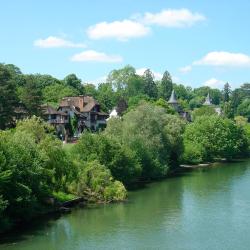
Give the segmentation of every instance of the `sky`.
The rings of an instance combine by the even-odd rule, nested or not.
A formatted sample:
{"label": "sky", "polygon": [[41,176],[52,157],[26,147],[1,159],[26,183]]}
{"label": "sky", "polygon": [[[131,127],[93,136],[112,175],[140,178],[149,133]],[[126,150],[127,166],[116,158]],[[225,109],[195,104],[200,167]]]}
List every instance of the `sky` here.
{"label": "sky", "polygon": [[222,88],[225,82],[229,82],[232,88],[238,87],[242,84],[250,81],[250,13],[250,0],[208,0],[181,0],[90,0],[44,0],[40,1],[28,0],[0,0],[0,62],[8,64],[14,64],[20,68],[23,73],[28,74],[32,73],[49,74],[60,79],[71,73],[75,73],[84,82],[102,83],[111,70],[121,68],[128,64],[134,67],[140,75],[147,68],[151,69],[156,79],[160,79],[165,70],[169,70],[174,82],[193,87],[206,86]]}

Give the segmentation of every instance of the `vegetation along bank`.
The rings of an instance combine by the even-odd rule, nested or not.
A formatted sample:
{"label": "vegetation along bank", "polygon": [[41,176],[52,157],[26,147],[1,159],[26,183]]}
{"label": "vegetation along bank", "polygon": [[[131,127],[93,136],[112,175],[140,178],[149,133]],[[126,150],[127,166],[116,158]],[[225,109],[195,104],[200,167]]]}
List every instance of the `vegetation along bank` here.
{"label": "vegetation along bank", "polygon": [[[231,91],[229,85],[225,84],[224,91],[203,87],[196,89],[173,83],[167,71],[161,81],[155,81],[150,70],[145,71],[144,76],[138,76],[133,67],[129,66],[119,70],[113,70],[109,75],[107,82],[99,84],[97,88],[90,84],[84,84],[74,75],[67,76],[64,80],[59,80],[47,75],[24,75],[16,66],[0,64],[0,201],[0,231],[4,231],[17,223],[30,219],[51,209],[51,199],[58,201],[70,200],[76,197],[83,197],[89,202],[100,202],[105,203],[124,200],[127,196],[127,191],[137,183],[143,181],[150,181],[165,177],[181,164],[195,164],[214,161],[223,158],[230,160],[249,156],[250,134],[250,105],[249,84],[244,84],[241,88]],[[54,126],[48,124],[42,113],[42,104],[57,105],[61,98],[74,95],[90,95],[97,99],[103,111],[108,112],[115,107],[119,108],[119,117],[108,119],[107,128],[93,132],[89,129],[84,129],[76,144],[64,144],[59,139]],[[69,136],[73,136],[77,123],[72,122]],[[213,105],[203,105],[206,97],[211,98]],[[25,119],[19,118],[21,106],[25,113]]]}

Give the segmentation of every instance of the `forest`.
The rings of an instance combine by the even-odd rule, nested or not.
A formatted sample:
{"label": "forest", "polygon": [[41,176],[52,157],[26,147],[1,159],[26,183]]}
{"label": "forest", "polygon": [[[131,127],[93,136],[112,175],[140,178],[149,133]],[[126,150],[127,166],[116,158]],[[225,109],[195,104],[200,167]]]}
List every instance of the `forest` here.
{"label": "forest", "polygon": [[[177,169],[180,164],[196,164],[206,162],[211,162],[223,159],[228,161],[249,156],[250,148],[250,83],[243,83],[241,87],[231,90],[229,83],[225,83],[223,90],[206,87],[192,88],[173,82],[168,71],[165,71],[161,80],[155,80],[150,69],[146,70],[142,76],[137,75],[135,68],[129,65],[121,69],[112,70],[108,76],[106,82],[96,85],[82,81],[75,74],[71,74],[60,80],[49,75],[33,74],[29,75],[23,74],[17,66],[10,64],[0,64],[0,232],[10,228],[17,223],[28,220],[51,209],[50,198],[60,202],[77,197],[84,197],[88,202],[97,203],[106,203],[126,200],[128,191],[141,183],[156,180],[167,177]],[[88,131],[84,132],[75,144],[64,144],[57,137],[53,127],[44,121],[41,108],[42,104],[49,104],[56,107],[63,96],[91,95],[99,102],[103,111],[109,112],[116,106],[120,117],[110,119],[105,130],[94,133]],[[167,103],[173,89],[177,96],[181,110],[190,113],[192,118],[191,122],[184,119]],[[203,106],[208,92],[212,100],[213,106]],[[27,117],[19,120],[19,115],[24,109]],[[215,111],[215,106],[222,110],[219,116]]]}

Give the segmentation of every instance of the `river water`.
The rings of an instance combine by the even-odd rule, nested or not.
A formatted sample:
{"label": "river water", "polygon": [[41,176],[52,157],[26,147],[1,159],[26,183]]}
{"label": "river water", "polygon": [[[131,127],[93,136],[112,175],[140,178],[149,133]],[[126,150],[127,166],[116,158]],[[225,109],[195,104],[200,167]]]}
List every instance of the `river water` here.
{"label": "river water", "polygon": [[199,169],[159,182],[148,185],[146,188],[130,193],[128,202],[108,205],[104,205],[93,208],[76,209],[70,214],[65,215],[59,218],[37,223],[25,230],[21,230],[1,240],[0,249],[13,250],[55,250],[106,249],[161,249],[220,250],[250,249],[250,160],[241,163],[225,164],[220,164],[207,168]]}

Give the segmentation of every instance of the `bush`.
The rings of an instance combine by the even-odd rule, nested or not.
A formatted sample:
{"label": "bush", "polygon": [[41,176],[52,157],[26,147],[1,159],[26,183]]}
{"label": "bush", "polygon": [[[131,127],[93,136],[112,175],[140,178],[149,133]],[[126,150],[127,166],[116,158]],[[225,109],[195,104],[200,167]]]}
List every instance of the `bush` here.
{"label": "bush", "polygon": [[79,196],[85,196],[89,201],[98,202],[96,201],[103,202],[107,202],[123,200],[125,199],[127,194],[125,188],[122,183],[118,181],[114,181],[109,169],[102,165],[96,160],[95,161],[89,162],[82,166],[81,173],[80,171],[79,177],[76,183],[76,191]]}
{"label": "bush", "polygon": [[192,164],[198,164],[202,162],[204,157],[204,150],[202,146],[198,144],[194,144],[189,142],[185,143],[184,141],[184,152],[182,156],[182,161],[183,163]]}
{"label": "bush", "polygon": [[135,153],[130,149],[122,145],[115,139],[107,135],[102,133],[98,134],[84,133],[81,137],[77,144],[74,146],[73,153],[77,159],[83,163],[89,161],[97,160],[111,171],[113,177],[118,180],[123,182],[126,185],[130,185],[139,175],[141,171],[141,167]]}
{"label": "bush", "polygon": [[165,109],[149,103],[141,103],[138,107],[124,115],[122,120],[116,119],[111,119],[108,124],[104,134],[119,141],[122,146],[130,149],[137,157],[142,167],[142,172],[141,177],[147,179],[165,177],[169,169],[178,165],[179,158],[183,150],[182,137],[183,128],[185,123],[178,116],[167,114]]}
{"label": "bush", "polygon": [[[216,158],[223,158],[230,159],[242,156],[247,153],[248,144],[246,135],[242,127],[238,126],[231,120],[220,117],[216,115],[214,116],[202,116],[198,118],[192,123],[187,126],[184,135],[184,140],[186,144],[200,145],[202,147],[204,154],[204,160],[212,160]],[[187,154],[185,158],[188,158]]]}

